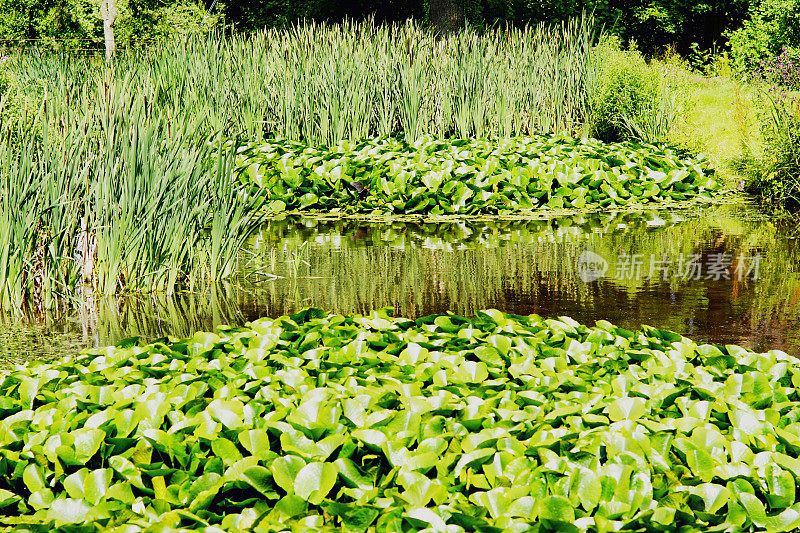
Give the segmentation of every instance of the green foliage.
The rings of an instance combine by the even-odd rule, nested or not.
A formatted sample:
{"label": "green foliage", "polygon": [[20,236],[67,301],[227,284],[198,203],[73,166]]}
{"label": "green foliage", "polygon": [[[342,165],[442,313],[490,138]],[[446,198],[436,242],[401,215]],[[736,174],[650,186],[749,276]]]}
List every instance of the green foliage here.
{"label": "green foliage", "polygon": [[0,464],[6,473],[0,480],[0,520],[6,526],[128,528],[258,530],[290,531],[339,527],[356,531],[421,530],[473,531],[526,530],[531,526],[594,532],[597,524],[614,531],[638,531],[659,524],[666,529],[796,530],[800,521],[796,492],[800,471],[797,385],[800,381],[798,361],[779,351],[757,354],[736,346],[699,345],[680,335],[647,327],[628,332],[602,320],[590,328],[565,317],[513,316],[488,309],[469,319],[453,315],[432,316],[413,321],[376,312],[368,316],[328,315],[314,308],[294,315],[147,345],[132,339],[55,363],[20,367],[0,377]]}
{"label": "green foliage", "polygon": [[730,32],[728,36],[732,59],[737,70],[741,72],[748,72],[757,61],[771,58],[778,55],[783,47],[794,48],[800,48],[800,26],[797,22],[800,18],[800,0],[761,0],[752,3],[747,17],[740,28]]}
{"label": "green foliage", "polygon": [[102,33],[102,24],[99,12],[99,3],[92,0],[0,0],[0,39],[16,39],[51,38],[75,40],[70,44],[74,47],[82,47],[81,39],[96,37]]}
{"label": "green foliage", "polygon": [[276,28],[293,24],[302,19],[318,21],[339,22],[347,18],[356,20],[371,16],[379,23],[401,22],[412,17],[423,21],[425,14],[424,2],[417,0],[386,0],[379,2],[368,0],[351,0],[347,2],[338,2],[334,0],[313,0],[300,2],[289,0],[263,0],[259,2],[252,2],[244,0],[221,0],[217,5],[217,9],[224,17],[226,23],[232,25],[235,29],[249,31],[267,28]]}
{"label": "green foliage", "polygon": [[634,144],[605,144],[596,140],[579,140],[561,137],[514,138],[496,141],[444,140],[424,137],[411,144],[398,139],[384,138],[353,143],[341,143],[334,148],[313,148],[301,143],[273,141],[253,146],[240,155],[241,179],[266,194],[274,210],[337,209],[350,212],[457,214],[493,213],[535,209],[544,206],[552,208],[594,208],[662,200],[683,200],[699,195],[707,197],[720,189],[705,160],[690,158],[663,146]]}
{"label": "green foliage", "polygon": [[[256,34],[251,41],[234,36],[232,43],[243,56],[223,50],[224,60],[246,72],[255,68],[261,73],[259,103],[267,135],[327,144],[402,131],[412,140],[431,132],[443,137],[526,134],[536,132],[561,133],[579,131],[586,119],[588,92],[588,59],[592,26],[591,19],[576,19],[556,27],[540,26],[479,34],[468,29],[439,39],[413,22],[393,27],[365,23],[333,25],[310,24]],[[259,51],[257,58],[249,58],[248,46],[255,46]],[[237,82],[214,80],[217,84]]]}
{"label": "green foliage", "polygon": [[[40,46],[83,50],[94,47],[101,42],[103,33],[99,8],[100,2],[96,0],[0,0],[0,39],[37,39]],[[116,38],[122,43],[164,38],[208,31],[217,21],[216,15],[204,19],[206,11],[203,0],[182,0],[166,3],[155,0],[118,0],[116,4],[118,15],[115,25]],[[3,44],[23,48],[33,43],[13,42]]]}
{"label": "green foliage", "polygon": [[767,92],[760,95],[758,114],[763,142],[763,151],[759,156],[748,152],[741,163],[743,171],[750,176],[747,185],[748,192],[757,196],[764,202],[777,207],[787,207],[794,210],[800,208],[800,103],[793,97],[777,92]]}
{"label": "green foliage", "polygon": [[166,3],[156,0],[117,0],[117,7],[119,14],[114,26],[115,30],[115,35],[122,43],[151,40],[163,40],[171,37],[191,35],[210,31],[216,24],[219,18],[215,15],[206,17],[206,9],[205,2],[201,0],[182,0]]}
{"label": "green foliage", "polygon": [[[723,31],[738,28],[747,11],[748,2],[741,0],[709,0],[699,3],[686,0],[622,1],[577,0],[566,2],[551,0],[455,0],[475,28],[484,28],[510,23],[514,25],[556,24],[592,12],[604,29],[627,42],[636,41],[647,54],[657,52],[674,45],[680,53],[689,53],[691,43],[698,43],[703,51],[721,42]],[[299,2],[284,0],[267,0],[256,2],[241,0],[224,0],[216,3],[210,22],[215,22],[215,15],[233,28],[246,31],[284,27],[302,20],[339,22],[346,18],[358,20],[371,16],[378,22],[401,22],[411,17],[421,22],[429,21],[430,4],[427,0],[349,1],[318,0]],[[99,14],[99,2],[84,0],[0,0],[0,38],[86,38],[99,40],[102,32]],[[197,0],[174,0],[165,3],[152,0],[122,0],[117,4],[121,14],[116,26],[126,40],[157,38],[198,30],[208,3]]]}
{"label": "green foliage", "polygon": [[602,140],[615,141],[633,138],[651,142],[665,140],[680,110],[681,101],[678,87],[673,85],[663,76],[659,64],[647,62],[636,48],[622,49],[617,39],[605,38],[593,50],[593,93],[591,99],[591,115],[589,127],[591,134]]}
{"label": "green foliage", "polygon": [[148,105],[157,100],[155,86],[146,84],[160,78],[141,78],[147,67],[110,71],[94,70],[92,62],[59,56],[30,56],[12,69],[17,87],[4,96],[3,105],[21,92],[44,79],[41,97],[22,96],[26,106],[32,102],[37,107],[13,107],[0,126],[0,307],[17,311],[30,304],[38,308],[51,308],[80,287],[109,295],[132,291],[170,291],[188,281],[215,280],[231,276],[240,244],[257,223],[259,200],[242,198],[233,170],[236,144],[225,150],[219,135],[206,125],[207,114],[180,109],[180,122],[168,113],[169,95],[160,91],[159,109]]}
{"label": "green foliage", "polygon": [[743,0],[710,0],[702,2],[683,0],[643,0],[629,1],[581,0],[564,1],[550,0],[539,1],[527,0],[457,0],[463,7],[472,24],[479,26],[502,24],[506,22],[521,24],[532,22],[555,22],[579,15],[583,12],[592,13],[601,27],[607,32],[618,37],[624,42],[635,42],[648,54],[659,53],[668,47],[674,47],[682,54],[688,53],[692,43],[698,43],[702,50],[708,49],[720,42],[724,30],[738,27],[748,8],[748,2]]}

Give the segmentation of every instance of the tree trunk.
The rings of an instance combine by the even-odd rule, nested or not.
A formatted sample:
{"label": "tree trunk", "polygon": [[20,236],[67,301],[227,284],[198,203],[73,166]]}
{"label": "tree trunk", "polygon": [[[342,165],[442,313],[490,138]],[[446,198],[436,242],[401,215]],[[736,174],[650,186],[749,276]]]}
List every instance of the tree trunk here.
{"label": "tree trunk", "polygon": [[101,0],[100,7],[100,11],[103,22],[106,57],[107,62],[112,62],[115,51],[115,43],[113,25],[117,16],[115,0]]}
{"label": "tree trunk", "polygon": [[456,31],[465,27],[465,15],[463,9],[453,0],[430,0],[429,15],[431,25],[434,31],[438,34],[443,34]]}

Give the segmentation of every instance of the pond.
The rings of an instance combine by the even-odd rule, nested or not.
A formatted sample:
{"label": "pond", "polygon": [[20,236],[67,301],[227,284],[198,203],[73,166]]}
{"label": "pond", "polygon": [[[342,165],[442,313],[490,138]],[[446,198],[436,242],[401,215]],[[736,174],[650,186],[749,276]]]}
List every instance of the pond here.
{"label": "pond", "polygon": [[240,279],[212,290],[182,294],[169,299],[149,295],[85,302],[68,313],[46,315],[24,320],[2,317],[0,357],[7,362],[58,356],[88,346],[108,345],[133,335],[150,339],[168,335],[181,337],[222,324],[239,325],[261,316],[279,316],[310,306],[341,313],[364,312],[391,306],[397,315],[416,317],[445,312],[467,315],[488,307],[515,314],[566,315],[587,324],[603,319],[629,329],[645,324],[682,333],[699,342],[739,345],[761,351],[776,348],[800,357],[800,227],[795,221],[771,219],[746,206],[732,205],[689,210],[602,213],[523,222],[374,223],[287,218],[266,223],[243,253]]}

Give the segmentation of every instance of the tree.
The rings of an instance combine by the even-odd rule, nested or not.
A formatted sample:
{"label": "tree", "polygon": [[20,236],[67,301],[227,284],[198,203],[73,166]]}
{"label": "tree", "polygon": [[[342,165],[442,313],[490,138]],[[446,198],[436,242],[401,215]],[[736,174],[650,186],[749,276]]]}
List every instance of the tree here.
{"label": "tree", "polygon": [[434,31],[443,33],[453,31],[464,27],[466,19],[463,7],[452,0],[430,0],[429,5],[429,18],[430,24]]}
{"label": "tree", "polygon": [[115,50],[114,30],[113,25],[116,19],[117,15],[115,0],[101,0],[100,7],[101,16],[103,21],[104,38],[106,54],[106,61],[111,62],[113,58]]}

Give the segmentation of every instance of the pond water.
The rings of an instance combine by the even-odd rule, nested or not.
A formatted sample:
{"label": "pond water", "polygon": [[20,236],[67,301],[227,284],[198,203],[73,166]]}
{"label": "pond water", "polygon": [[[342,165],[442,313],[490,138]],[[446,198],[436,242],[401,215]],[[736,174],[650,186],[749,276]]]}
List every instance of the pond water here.
{"label": "pond water", "polygon": [[800,357],[800,227],[795,221],[770,219],[745,206],[719,206],[695,210],[606,213],[521,222],[413,224],[287,219],[267,222],[243,254],[240,279],[205,292],[184,294],[168,299],[148,296],[86,302],[71,312],[25,320],[4,317],[0,329],[0,358],[16,361],[57,356],[91,346],[112,344],[132,335],[150,339],[168,335],[181,337],[222,324],[239,325],[262,316],[279,316],[312,305],[329,311],[366,313],[381,307],[393,307],[397,315],[416,317],[449,311],[466,315],[488,307],[515,314],[566,315],[589,325],[602,318],[629,329],[645,324],[682,333],[696,340],[721,344],[737,344],[757,350],[780,349]]}

